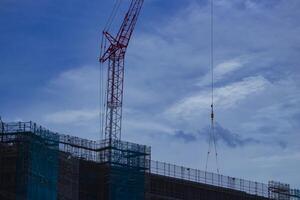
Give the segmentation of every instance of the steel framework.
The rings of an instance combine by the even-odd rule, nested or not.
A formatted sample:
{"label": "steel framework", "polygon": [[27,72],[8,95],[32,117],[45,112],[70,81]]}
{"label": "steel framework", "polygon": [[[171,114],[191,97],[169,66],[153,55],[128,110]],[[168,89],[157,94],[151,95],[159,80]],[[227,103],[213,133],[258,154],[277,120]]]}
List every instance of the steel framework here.
{"label": "steel framework", "polygon": [[132,0],[128,11],[125,16],[125,17],[116,37],[114,37],[107,31],[103,31],[103,35],[110,44],[109,46],[102,55],[100,55],[100,63],[108,62],[108,72],[107,85],[106,108],[105,131],[105,139],[109,140],[110,145],[113,140],[121,140],[122,109],[124,78],[124,64],[125,54],[131,37],[137,21],[142,5],[144,0]]}
{"label": "steel framework", "polygon": [[[115,199],[134,200],[144,199],[145,187],[145,174],[150,172],[150,159],[151,148],[146,146],[122,141],[114,141],[110,144],[106,139],[98,142],[52,132],[32,122],[20,122],[18,123],[1,123],[0,136],[0,199],[5,195],[17,194],[18,199],[61,199],[67,200],[72,199],[107,199],[111,200]],[[12,184],[8,184],[7,177],[16,176],[16,182],[12,181]],[[103,185],[100,191],[96,186]],[[108,194],[108,198],[102,196]],[[13,196],[7,199],[15,199]],[[13,163],[12,158],[16,158]]]}
{"label": "steel framework", "polygon": [[[103,140],[98,142],[52,132],[32,122],[0,123],[0,198],[9,199],[16,199],[11,195],[16,187],[19,194],[35,197],[40,194],[48,194],[47,199],[54,199],[54,195],[58,195],[59,199],[87,199],[86,196],[94,196],[97,200],[99,195],[108,194],[104,191],[109,191],[110,199],[120,199],[119,195],[124,199],[142,199],[145,191],[152,193],[152,187],[165,190],[156,192],[169,193],[174,196],[189,193],[176,183],[191,183],[216,188],[220,191],[224,191],[241,192],[246,194],[269,199],[282,200],[286,199],[293,200],[300,200],[300,191],[296,189],[291,189],[289,185],[275,182],[269,182],[269,184],[255,182],[189,168],[156,161],[151,161],[151,148],[146,146],[122,141],[114,141],[111,147],[108,140]],[[179,189],[171,191],[167,188],[174,187],[169,185],[168,180],[174,180]],[[19,178],[25,177],[24,181],[19,180],[16,186],[13,178],[10,183],[8,177],[16,176]],[[143,184],[148,182],[147,176],[151,178],[151,186]],[[103,184],[103,191],[99,191],[99,185]],[[28,186],[26,194],[21,190]],[[157,186],[162,181],[163,187]],[[55,183],[59,186],[56,190]],[[38,190],[40,193],[33,192]],[[155,177],[161,177],[159,180]],[[45,181],[48,185],[44,185]]]}

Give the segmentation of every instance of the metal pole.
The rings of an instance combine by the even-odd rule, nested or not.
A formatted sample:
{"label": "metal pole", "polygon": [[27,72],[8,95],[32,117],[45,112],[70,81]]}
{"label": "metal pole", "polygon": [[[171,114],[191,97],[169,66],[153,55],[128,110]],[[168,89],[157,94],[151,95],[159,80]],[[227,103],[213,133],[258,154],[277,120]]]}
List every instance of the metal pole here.
{"label": "metal pole", "polygon": [[0,119],[1,131],[1,142],[5,141],[4,140],[4,124],[0,115]]}

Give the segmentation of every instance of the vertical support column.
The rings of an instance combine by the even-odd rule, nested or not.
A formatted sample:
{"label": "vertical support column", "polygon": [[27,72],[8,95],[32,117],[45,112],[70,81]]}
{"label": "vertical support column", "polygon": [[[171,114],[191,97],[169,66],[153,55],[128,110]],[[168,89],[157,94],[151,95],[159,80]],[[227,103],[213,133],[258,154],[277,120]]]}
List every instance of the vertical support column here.
{"label": "vertical support column", "polygon": [[114,147],[114,152],[118,157],[113,157],[114,161],[109,167],[107,179],[109,194],[109,200],[140,200],[145,199],[146,187],[146,172],[149,172],[150,168],[149,162],[150,154],[150,149],[144,148],[136,144],[127,143],[120,141],[119,142],[120,145]]}
{"label": "vertical support column", "polygon": [[1,142],[3,142],[4,136],[4,124],[1,117],[0,118],[0,132],[1,138]]}
{"label": "vertical support column", "polygon": [[106,116],[105,139],[109,141],[109,145],[112,146],[112,142],[115,140],[120,140],[121,134],[122,109],[123,94],[124,72],[124,55],[122,52],[122,48],[110,56],[109,61],[108,75],[107,90],[107,98],[106,96],[107,101]]}

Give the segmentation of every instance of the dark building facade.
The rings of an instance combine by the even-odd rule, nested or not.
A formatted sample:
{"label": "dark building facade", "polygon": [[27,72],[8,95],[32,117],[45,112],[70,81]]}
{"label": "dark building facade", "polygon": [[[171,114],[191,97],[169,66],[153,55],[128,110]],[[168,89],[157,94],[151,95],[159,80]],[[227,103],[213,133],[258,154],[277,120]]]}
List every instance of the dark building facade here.
{"label": "dark building facade", "polygon": [[160,162],[151,161],[150,150],[147,146],[120,141],[114,141],[109,144],[105,141],[97,142],[51,132],[31,122],[26,123],[2,123],[0,131],[0,199],[7,200],[17,199],[26,200],[52,200],[56,199],[65,200],[184,200],[235,200],[254,199],[258,200],[271,199],[300,199],[298,190],[291,190],[288,185],[277,185],[273,181],[271,186],[267,184],[253,182],[182,167]]}

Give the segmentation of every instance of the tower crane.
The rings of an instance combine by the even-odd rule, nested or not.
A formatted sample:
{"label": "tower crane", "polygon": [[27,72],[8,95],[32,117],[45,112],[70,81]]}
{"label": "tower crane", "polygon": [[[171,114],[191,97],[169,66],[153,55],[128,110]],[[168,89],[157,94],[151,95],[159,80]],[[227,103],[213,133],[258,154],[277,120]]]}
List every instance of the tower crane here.
{"label": "tower crane", "polygon": [[131,3],[117,34],[114,36],[106,30],[103,31],[103,38],[109,42],[108,48],[103,51],[100,56],[99,62],[103,64],[103,63],[107,63],[108,67],[106,97],[105,129],[104,130],[105,137],[104,139],[109,141],[110,146],[114,140],[121,140],[122,111],[123,98],[124,78],[124,61],[127,48],[133,32],[140,12],[143,4],[144,0],[131,0]]}

